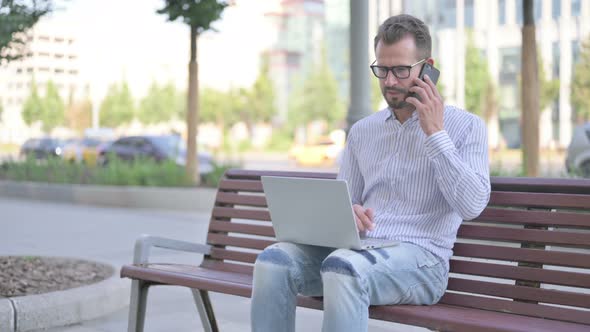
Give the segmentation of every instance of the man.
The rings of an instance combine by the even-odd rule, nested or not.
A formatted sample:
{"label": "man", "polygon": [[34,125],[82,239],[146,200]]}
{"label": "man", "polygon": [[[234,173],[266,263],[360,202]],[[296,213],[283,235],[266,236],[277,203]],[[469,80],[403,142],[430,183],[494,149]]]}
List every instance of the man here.
{"label": "man", "polygon": [[436,303],[444,293],[448,280],[449,262],[460,222],[477,217],[488,203],[490,191],[486,128],[481,119],[463,110],[450,106],[444,106],[442,98],[430,78],[417,79],[424,62],[434,64],[431,54],[431,39],[427,26],[420,20],[408,15],[399,15],[390,18],[381,25],[375,40],[376,61],[371,68],[379,80],[382,93],[389,107],[360,120],[351,128],[338,177],[347,180],[359,231],[365,233],[367,237],[388,238],[400,241],[399,245],[380,249],[359,251],[286,243],[278,243],[267,248],[259,255],[255,267],[251,314],[252,331],[294,331],[296,295],[324,296],[323,331],[366,331],[368,327],[368,305],[405,304],[427,305]]}

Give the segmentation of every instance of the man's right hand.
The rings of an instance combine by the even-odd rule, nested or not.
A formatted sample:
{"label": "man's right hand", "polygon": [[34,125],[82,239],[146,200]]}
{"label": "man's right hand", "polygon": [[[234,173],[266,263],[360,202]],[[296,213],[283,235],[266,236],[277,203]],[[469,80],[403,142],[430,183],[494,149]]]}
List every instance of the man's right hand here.
{"label": "man's right hand", "polygon": [[355,215],[355,219],[359,232],[372,231],[374,228],[373,218],[374,214],[373,209],[369,208],[366,209],[360,205],[354,203],[353,208]]}

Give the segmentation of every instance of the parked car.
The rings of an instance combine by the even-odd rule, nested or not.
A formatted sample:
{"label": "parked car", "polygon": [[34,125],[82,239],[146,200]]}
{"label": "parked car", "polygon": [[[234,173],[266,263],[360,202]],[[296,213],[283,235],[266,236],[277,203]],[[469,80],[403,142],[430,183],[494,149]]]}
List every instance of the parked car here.
{"label": "parked car", "polygon": [[[119,138],[110,144],[99,149],[98,162],[99,165],[106,165],[113,156],[121,160],[128,161],[132,161],[141,158],[149,158],[159,162],[167,160],[171,160],[180,166],[186,166],[186,147],[184,142],[180,136],[176,135],[145,135],[143,136],[131,136]],[[202,176],[212,172],[214,168],[212,155],[204,152],[199,152],[198,156],[199,172]]]}
{"label": "parked car", "polygon": [[20,156],[24,158],[27,157],[32,157],[38,159],[45,159],[53,157],[57,157],[61,156],[63,147],[63,142],[58,139],[52,138],[33,138],[27,140],[21,147],[20,152]]}
{"label": "parked car", "polygon": [[574,128],[572,139],[567,149],[566,166],[568,173],[573,173],[590,178],[590,122],[580,125],[579,125]]}

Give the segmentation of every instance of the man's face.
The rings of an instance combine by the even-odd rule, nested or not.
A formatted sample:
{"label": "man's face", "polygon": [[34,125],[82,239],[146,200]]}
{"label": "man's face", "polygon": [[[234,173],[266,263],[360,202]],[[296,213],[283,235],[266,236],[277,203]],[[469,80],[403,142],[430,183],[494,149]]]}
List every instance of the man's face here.
{"label": "man's face", "polygon": [[[380,41],[378,43],[375,51],[376,57],[376,65],[389,67],[398,66],[409,66],[421,60],[418,56],[415,42],[410,35],[393,44],[387,45]],[[390,71],[387,72],[387,76],[379,80],[380,87],[383,95],[387,103],[390,107],[395,109],[402,108],[406,108],[412,105],[404,101],[409,95],[408,89],[414,85],[412,82],[415,77],[418,77],[422,64],[418,64],[410,69],[409,77],[405,78],[398,78]]]}

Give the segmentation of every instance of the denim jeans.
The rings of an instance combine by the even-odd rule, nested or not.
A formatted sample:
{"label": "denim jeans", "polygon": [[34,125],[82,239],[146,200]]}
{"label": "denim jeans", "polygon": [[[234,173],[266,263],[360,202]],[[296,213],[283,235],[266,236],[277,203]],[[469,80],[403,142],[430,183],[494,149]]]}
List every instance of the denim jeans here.
{"label": "denim jeans", "polygon": [[300,294],[311,296],[323,296],[324,308],[323,331],[368,331],[368,305],[403,304],[427,305],[436,303],[443,294],[447,286],[448,274],[445,266],[441,260],[423,248],[410,243],[402,243],[396,246],[370,250],[358,250],[338,249],[289,243],[277,243],[266,248],[259,256],[255,264],[251,310],[251,324],[253,332],[282,331],[295,331],[296,295]]}

